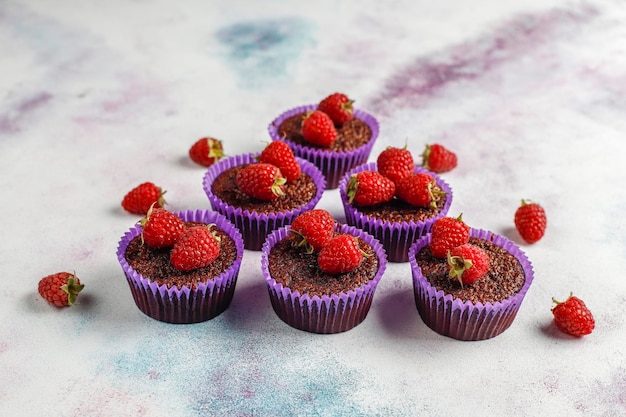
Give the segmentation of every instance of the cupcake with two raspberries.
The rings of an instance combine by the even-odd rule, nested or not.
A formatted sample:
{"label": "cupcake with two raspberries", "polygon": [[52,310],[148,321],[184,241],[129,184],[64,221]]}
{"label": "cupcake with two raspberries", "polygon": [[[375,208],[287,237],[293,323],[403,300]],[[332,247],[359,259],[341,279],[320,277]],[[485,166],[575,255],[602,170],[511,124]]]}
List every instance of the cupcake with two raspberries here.
{"label": "cupcake with two raspberries", "polygon": [[387,252],[388,260],[392,262],[408,262],[408,249],[416,239],[429,232],[434,221],[446,215],[452,202],[452,191],[449,185],[435,173],[415,164],[412,154],[405,148],[388,147],[378,155],[377,162],[363,164],[348,171],[340,183],[340,194],[346,217],[347,224],[355,226],[371,234],[381,242]]}
{"label": "cupcake with two raspberries", "polygon": [[485,230],[470,228],[459,215],[459,218],[445,217],[437,220],[432,227],[432,232],[416,241],[409,250],[409,257],[413,279],[414,294],[417,310],[424,323],[438,334],[461,340],[470,341],[487,339],[497,336],[510,327],[533,280],[534,274],[531,263],[521,249],[505,237]]}
{"label": "cupcake with two raspberries", "polygon": [[362,322],[368,314],[376,288],[386,268],[386,257],[383,246],[370,235],[354,227],[337,223],[326,210],[315,209],[299,215],[292,224],[279,229],[270,234],[262,249],[261,265],[268,289],[272,306],[279,318],[292,327],[308,332],[328,334],[348,331]]}
{"label": "cupcake with two raspberries", "polygon": [[272,140],[278,140],[285,141],[294,152],[296,156],[311,162],[319,168],[325,177],[328,190],[337,188],[340,180],[346,171],[367,161],[379,133],[379,125],[374,116],[362,110],[353,108],[353,101],[342,93],[333,93],[318,103],[296,107],[286,111],[280,115],[269,125],[268,129]]}
{"label": "cupcake with two raspberries", "polygon": [[320,200],[325,189],[325,179],[319,169],[311,163],[295,156],[293,152],[285,142],[273,141],[259,153],[242,154],[220,160],[208,169],[203,178],[203,187],[213,209],[225,216],[241,231],[246,249],[258,251],[262,246],[268,234],[274,230],[291,223],[295,217],[306,211],[313,209]]}
{"label": "cupcake with two raspberries", "polygon": [[117,249],[117,257],[125,275],[135,302],[139,309],[148,316],[160,321],[179,324],[196,323],[212,319],[227,309],[232,300],[244,250],[243,240],[239,231],[222,214],[205,210],[171,212],[166,209],[153,206],[139,223],[122,236]]}

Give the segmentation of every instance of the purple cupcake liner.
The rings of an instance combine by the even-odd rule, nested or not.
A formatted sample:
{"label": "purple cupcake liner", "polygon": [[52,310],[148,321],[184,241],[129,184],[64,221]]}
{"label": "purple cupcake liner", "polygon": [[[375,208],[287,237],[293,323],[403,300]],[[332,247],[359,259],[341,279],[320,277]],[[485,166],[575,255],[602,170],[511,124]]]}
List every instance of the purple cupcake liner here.
{"label": "purple cupcake liner", "polygon": [[375,276],[366,284],[358,288],[337,294],[318,296],[312,296],[294,291],[277,282],[270,276],[268,259],[270,251],[276,243],[286,238],[289,232],[290,226],[286,226],[271,233],[263,247],[261,261],[262,272],[267,284],[272,307],[279,318],[292,327],[312,333],[329,334],[348,331],[362,322],[366,317],[370,309],[376,288],[386,268],[386,255],[383,247],[374,237],[349,225],[338,225],[337,230],[342,233],[346,233],[356,236],[372,246],[379,261],[379,268]]}
{"label": "purple cupcake liner", "polygon": [[213,209],[227,217],[242,233],[245,248],[250,250],[259,251],[265,241],[268,234],[274,230],[291,223],[301,213],[313,209],[321,198],[325,189],[325,180],[323,175],[315,165],[303,159],[296,158],[301,167],[302,172],[310,176],[316,185],[317,190],[315,196],[307,203],[297,208],[290,210],[278,212],[261,213],[242,209],[226,203],[213,193],[211,188],[214,181],[221,173],[233,167],[244,164],[254,163],[259,153],[251,153],[233,156],[219,161],[208,169],[203,178],[203,188]]}
{"label": "purple cupcake liner", "polygon": [[441,210],[437,215],[422,221],[393,222],[385,221],[369,216],[359,211],[358,208],[348,202],[347,189],[349,179],[352,174],[369,170],[377,171],[377,165],[374,161],[356,167],[346,173],[342,179],[339,186],[340,194],[346,217],[346,223],[357,227],[372,235],[381,242],[387,253],[388,261],[393,262],[405,262],[409,260],[408,253],[411,246],[418,238],[430,232],[433,224],[436,220],[447,215],[453,198],[452,188],[436,174],[416,165],[414,172],[422,172],[427,173],[433,177],[439,186],[446,194],[446,200]]}
{"label": "purple cupcake liner", "polygon": [[379,134],[379,125],[377,120],[370,114],[362,110],[354,109],[354,116],[367,124],[370,128],[372,132],[371,139],[364,145],[356,149],[348,151],[330,151],[326,149],[313,147],[295,143],[287,139],[282,138],[278,133],[278,129],[284,120],[292,116],[312,110],[317,110],[317,104],[301,106],[286,111],[279,116],[267,127],[272,140],[278,140],[283,141],[288,144],[296,156],[308,160],[318,167],[326,178],[326,189],[333,189],[337,188],[341,179],[346,171],[367,161],[371,152],[373,146]]}
{"label": "purple cupcake liner", "polygon": [[525,274],[526,280],[520,291],[516,294],[504,300],[493,303],[474,303],[456,298],[442,290],[438,290],[422,275],[421,270],[416,260],[416,255],[421,249],[430,244],[431,238],[430,233],[420,239],[410,248],[409,255],[413,279],[414,294],[416,306],[421,318],[426,325],[439,334],[464,341],[474,341],[492,338],[500,334],[510,327],[534,278],[534,271],[531,263],[522,250],[507,238],[481,229],[470,229],[470,236],[486,240],[505,249],[519,261]]}
{"label": "purple cupcake liner", "polygon": [[166,284],[160,285],[135,271],[128,263],[125,258],[126,248],[132,239],[141,234],[142,229],[140,225],[136,225],[123,235],[118,245],[117,254],[118,260],[124,272],[136,305],[143,313],[152,318],[160,321],[177,324],[187,324],[207,321],[219,315],[227,309],[232,300],[243,255],[244,246],[240,232],[234,227],[230,221],[220,214],[206,210],[175,212],[182,220],[214,224],[233,239],[236,245],[237,256],[233,264],[225,271],[217,277],[207,277],[207,281],[199,284],[193,289],[186,286],[179,288],[175,286],[168,288]]}

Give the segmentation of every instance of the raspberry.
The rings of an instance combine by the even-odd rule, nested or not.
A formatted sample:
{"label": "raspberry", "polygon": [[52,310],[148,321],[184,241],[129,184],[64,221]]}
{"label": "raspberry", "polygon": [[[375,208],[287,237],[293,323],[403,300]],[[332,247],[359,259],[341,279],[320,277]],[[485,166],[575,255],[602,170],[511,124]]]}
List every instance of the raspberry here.
{"label": "raspberry", "polygon": [[208,167],[212,165],[224,156],[223,145],[221,141],[217,139],[209,137],[204,137],[194,143],[189,150],[189,157],[196,163]]}
{"label": "raspberry", "polygon": [[318,254],[318,265],[322,271],[332,275],[346,273],[356,269],[360,264],[364,256],[359,246],[358,239],[354,236],[347,234],[340,234],[330,239]]}
{"label": "raspberry", "polygon": [[422,155],[423,159],[423,166],[433,172],[438,173],[446,172],[451,170],[457,166],[457,155],[440,144],[433,144],[431,145],[427,145]]}
{"label": "raspberry", "polygon": [[487,253],[482,249],[474,245],[468,243],[456,247],[449,251],[448,259],[448,263],[450,267],[449,274],[450,278],[457,278],[460,284],[471,284],[486,275],[489,270],[490,261]]}
{"label": "raspberry", "polygon": [[318,105],[317,110],[321,111],[327,114],[336,126],[340,126],[349,121],[353,118],[353,107],[352,105],[354,101],[349,99],[345,94],[339,93],[334,93],[322,100]]}
{"label": "raspberry", "polygon": [[60,272],[55,274],[49,275],[41,279],[38,284],[38,292],[43,298],[51,304],[60,307],[70,306],[74,304],[79,293],[83,290],[84,286],[76,276],[68,272]]}
{"label": "raspberry", "polygon": [[290,232],[296,236],[296,245],[305,247],[307,253],[319,252],[322,248],[334,235],[334,228],[335,222],[331,215],[328,211],[321,209],[314,209],[300,214],[291,224]]}
{"label": "raspberry", "polygon": [[279,168],[271,164],[263,163],[254,163],[248,165],[238,172],[236,178],[236,183],[243,193],[250,196],[258,199],[267,201],[274,200],[284,195],[284,185],[287,180],[283,177]]}
{"label": "raspberry", "polygon": [[353,174],[350,177],[346,189],[346,194],[350,203],[353,203],[358,206],[371,206],[387,202],[392,200],[396,191],[395,184],[389,179],[385,177],[378,172],[369,170]]}
{"label": "raspberry", "polygon": [[546,214],[543,208],[537,203],[528,203],[523,199],[521,205],[515,212],[514,221],[516,228],[523,239],[530,244],[535,243],[543,237],[547,224]]}
{"label": "raspberry", "polygon": [[153,183],[151,182],[146,182],[139,185],[127,193],[124,197],[121,204],[124,209],[129,212],[135,214],[145,215],[153,204],[157,207],[161,207],[164,206],[165,202],[163,198],[164,191]]}
{"label": "raspberry", "polygon": [[329,116],[325,113],[318,110],[310,113],[305,116],[302,125],[302,134],[305,140],[309,143],[323,147],[328,147],[333,144],[337,137],[337,132],[333,122]]}
{"label": "raspberry", "polygon": [[377,165],[378,171],[384,176],[390,179],[396,184],[401,180],[409,176],[413,173],[415,165],[412,154],[405,148],[388,147],[380,153],[377,159]]}
{"label": "raspberry", "polygon": [[411,205],[418,207],[436,207],[436,197],[445,193],[438,187],[438,186],[432,176],[426,173],[414,173],[409,176],[399,181],[396,187],[396,197],[401,200]]}
{"label": "raspberry", "polygon": [[267,163],[274,165],[280,169],[281,173],[285,178],[287,182],[293,182],[301,176],[301,168],[295,157],[293,152],[286,143],[279,141],[273,141],[262,151],[258,158],[258,162]]}
{"label": "raspberry", "polygon": [[570,296],[563,302],[552,299],[556,304],[552,309],[553,317],[555,325],[562,331],[567,334],[577,337],[581,337],[590,334],[593,330],[595,326],[595,321],[592,314],[583,301],[579,298],[570,293]]}
{"label": "raspberry", "polygon": [[215,260],[219,256],[220,242],[215,233],[210,230],[214,225],[206,226],[195,226],[188,229],[175,243],[170,254],[170,261],[175,268],[182,271],[189,271],[207,266]]}
{"label": "raspberry", "polygon": [[461,214],[458,218],[444,217],[437,219],[433,224],[431,231],[431,237],[430,248],[432,255],[438,258],[446,258],[448,251],[457,246],[465,244],[469,242],[469,226],[463,222]]}
{"label": "raspberry", "polygon": [[152,247],[158,248],[169,247],[173,246],[177,239],[186,231],[185,223],[175,214],[163,208],[156,208],[152,207],[148,212],[146,216],[139,222],[142,226],[142,238],[145,243]]}

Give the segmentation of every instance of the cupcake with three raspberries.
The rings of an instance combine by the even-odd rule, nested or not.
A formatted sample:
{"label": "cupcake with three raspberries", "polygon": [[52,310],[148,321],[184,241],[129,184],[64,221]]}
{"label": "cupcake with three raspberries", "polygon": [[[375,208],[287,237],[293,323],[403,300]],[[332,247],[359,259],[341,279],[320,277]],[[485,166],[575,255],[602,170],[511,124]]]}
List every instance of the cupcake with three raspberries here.
{"label": "cupcake with three raspberries", "polygon": [[392,262],[408,262],[408,249],[416,239],[429,232],[434,221],[446,215],[452,202],[452,191],[449,185],[434,173],[414,164],[412,154],[405,148],[388,147],[380,154],[376,162],[363,164],[348,171],[340,183],[340,194],[346,217],[346,222],[371,234],[381,242],[387,252],[388,260]]}
{"label": "cupcake with three raspberries", "polygon": [[424,236],[414,243],[409,250],[409,258],[413,279],[414,294],[417,310],[424,323],[438,334],[461,340],[470,341],[483,340],[497,336],[510,327],[533,280],[534,274],[531,263],[519,247],[505,237],[483,230],[471,228],[460,218],[445,217],[434,223],[431,233]]}
{"label": "cupcake with three raspberries", "polygon": [[270,234],[262,249],[261,266],[267,285],[272,306],[279,318],[292,327],[308,332],[328,334],[348,331],[362,322],[368,314],[376,288],[386,268],[386,257],[383,246],[370,235],[352,226],[337,224],[326,210],[315,209],[299,215],[291,225],[278,229]]}
{"label": "cupcake with three raspberries", "polygon": [[258,251],[271,231],[291,223],[293,219],[303,212],[313,209],[320,200],[325,189],[325,179],[319,169],[311,163],[295,156],[285,142],[273,141],[260,153],[239,155],[223,159],[208,168],[203,178],[203,187],[213,209],[223,214],[241,231],[246,249]]}
{"label": "cupcake with three raspberries", "polygon": [[239,231],[221,214],[205,210],[174,212],[153,206],[139,223],[122,236],[117,249],[117,257],[125,275],[135,302],[139,309],[148,316],[160,321],[179,324],[197,323],[214,318],[227,309],[233,297],[244,250],[243,240]]}
{"label": "cupcake with three raspberries", "polygon": [[319,168],[325,177],[328,190],[337,188],[340,180],[346,171],[367,161],[373,146],[379,134],[379,125],[376,119],[370,114],[364,111],[353,107],[353,101],[344,94],[335,92],[318,103],[296,107],[286,111],[279,116],[269,125],[268,129],[272,140],[278,140],[285,141],[294,152],[296,156],[311,162]]}

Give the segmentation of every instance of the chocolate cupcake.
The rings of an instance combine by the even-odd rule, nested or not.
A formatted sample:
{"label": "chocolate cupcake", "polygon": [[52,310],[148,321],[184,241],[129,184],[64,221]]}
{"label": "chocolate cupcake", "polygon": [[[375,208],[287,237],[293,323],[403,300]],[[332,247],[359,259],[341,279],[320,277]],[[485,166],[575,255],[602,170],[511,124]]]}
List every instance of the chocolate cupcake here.
{"label": "chocolate cupcake", "polygon": [[477,229],[470,229],[470,243],[480,247],[490,256],[490,266],[487,275],[470,285],[461,285],[457,280],[448,278],[448,260],[432,256],[429,247],[431,235],[426,235],[413,244],[408,252],[412,272],[415,301],[420,316],[426,325],[437,333],[456,339],[468,341],[482,340],[497,336],[510,327],[533,280],[534,274],[532,266],[525,254],[512,242],[506,238],[488,231]]}
{"label": "chocolate cupcake", "polygon": [[269,125],[268,130],[272,140],[282,140],[288,144],[296,156],[311,162],[319,168],[325,177],[327,189],[334,189],[338,187],[340,180],[346,171],[367,161],[373,146],[379,134],[379,125],[376,119],[370,114],[362,110],[355,109],[353,119],[336,128],[338,135],[332,146],[327,148],[314,145],[307,142],[302,135],[301,124],[307,112],[317,109],[317,103],[294,108],[286,111],[279,116]]}
{"label": "chocolate cupcake", "polygon": [[279,318],[292,327],[308,332],[328,334],[348,331],[362,322],[368,314],[376,288],[386,268],[386,256],[382,245],[369,234],[350,226],[337,224],[335,230],[339,233],[345,233],[358,237],[361,248],[366,255],[358,268],[351,272],[337,275],[324,274],[316,265],[316,253],[308,254],[300,248],[295,247],[290,239],[289,225],[270,233],[262,249],[261,265],[263,274],[266,281],[272,306]]}
{"label": "chocolate cupcake", "polygon": [[143,242],[141,237],[142,227],[139,223],[123,235],[117,248],[117,257],[125,275],[137,307],[146,315],[160,321],[178,324],[196,323],[212,319],[227,309],[233,297],[243,254],[244,246],[240,232],[221,214],[205,210],[175,212],[188,226],[198,224],[215,224],[214,230],[221,239],[219,256],[213,263],[205,267],[186,272],[178,271],[170,264],[169,255],[171,248],[152,248]]}
{"label": "chocolate cupcake", "polygon": [[203,187],[213,209],[223,214],[241,231],[246,249],[258,251],[262,246],[268,234],[274,230],[290,223],[301,213],[314,208],[321,198],[325,187],[325,178],[315,165],[303,159],[295,158],[301,167],[302,175],[295,181],[285,184],[285,196],[271,201],[262,201],[248,196],[238,189],[236,182],[236,176],[238,171],[248,164],[255,163],[258,154],[240,154],[239,155],[224,159],[211,166],[206,172],[203,178]]}
{"label": "chocolate cupcake", "polygon": [[348,182],[352,174],[369,170],[377,171],[377,164],[373,162],[360,165],[347,172],[342,179],[339,186],[340,194],[346,217],[346,223],[357,227],[372,235],[381,242],[386,251],[389,262],[407,262],[409,248],[416,240],[429,232],[436,219],[446,216],[452,202],[453,195],[450,186],[437,175],[421,167],[416,166],[414,172],[420,172],[427,173],[432,176],[443,193],[436,196],[436,207],[416,207],[396,199],[389,202],[369,207],[358,207],[350,203],[347,193]]}

